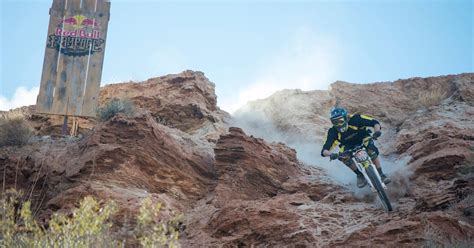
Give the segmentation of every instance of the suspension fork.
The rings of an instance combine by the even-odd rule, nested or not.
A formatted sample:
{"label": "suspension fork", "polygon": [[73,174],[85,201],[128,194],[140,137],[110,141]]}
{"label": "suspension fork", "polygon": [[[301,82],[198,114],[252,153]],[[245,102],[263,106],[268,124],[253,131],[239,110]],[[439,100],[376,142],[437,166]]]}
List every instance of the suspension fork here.
{"label": "suspension fork", "polygon": [[[352,160],[355,164],[357,168],[363,175],[369,185],[371,189],[371,191],[375,193],[376,191],[375,187],[374,187],[372,182],[368,176],[366,172],[366,170],[361,163],[357,162],[353,155],[352,158]],[[383,181],[382,180],[380,176],[374,163],[369,159],[368,162],[370,163],[369,166],[371,166],[373,169],[377,178],[381,184],[384,189],[387,189],[387,187]]]}

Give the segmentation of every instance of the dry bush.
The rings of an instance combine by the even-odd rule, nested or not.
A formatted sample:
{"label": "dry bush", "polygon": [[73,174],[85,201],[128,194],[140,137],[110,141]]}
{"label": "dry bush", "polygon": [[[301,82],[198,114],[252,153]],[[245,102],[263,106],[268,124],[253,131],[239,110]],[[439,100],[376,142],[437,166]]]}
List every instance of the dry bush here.
{"label": "dry bush", "polygon": [[440,104],[440,103],[446,96],[446,94],[441,87],[435,87],[427,91],[420,92],[418,96],[418,102],[421,106],[426,108]]}
{"label": "dry bush", "polygon": [[134,115],[135,109],[134,104],[130,100],[118,99],[113,99],[105,104],[104,106],[98,109],[98,117],[100,121],[106,121],[110,119],[119,113],[122,113],[130,117]]}
{"label": "dry bush", "polygon": [[15,146],[13,145],[20,146],[26,144],[31,136],[33,135],[33,131],[26,121],[22,114],[11,114],[7,113],[2,115],[0,119],[0,147],[5,146]]}
{"label": "dry bush", "polygon": [[27,118],[31,117],[31,113],[28,107],[19,107],[21,108],[12,109],[8,111],[0,111],[0,119],[6,119],[20,118],[29,119]]}
{"label": "dry bush", "polygon": [[[112,222],[111,218],[117,211],[116,203],[110,202],[106,203],[102,206],[93,198],[89,196],[82,199],[78,208],[74,209],[71,217],[64,214],[54,214],[49,222],[47,229],[37,224],[30,209],[31,203],[28,201],[22,202],[22,193],[12,190],[2,193],[0,201],[0,229],[2,236],[0,240],[0,247],[122,247],[126,244],[112,232]],[[159,221],[157,217],[160,210],[160,205],[152,205],[150,199],[146,199],[142,204],[137,217],[137,227],[132,230],[143,247],[178,247],[178,219],[174,218],[169,221]]]}

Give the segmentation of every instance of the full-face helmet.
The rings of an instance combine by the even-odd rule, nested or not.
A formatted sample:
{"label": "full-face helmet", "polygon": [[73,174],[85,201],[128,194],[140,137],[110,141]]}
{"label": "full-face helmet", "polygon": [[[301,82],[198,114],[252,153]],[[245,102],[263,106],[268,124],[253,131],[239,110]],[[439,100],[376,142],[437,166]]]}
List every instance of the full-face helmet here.
{"label": "full-face helmet", "polygon": [[344,132],[347,130],[348,126],[348,115],[347,110],[341,107],[334,107],[330,112],[330,118],[331,122],[336,129],[340,132]]}

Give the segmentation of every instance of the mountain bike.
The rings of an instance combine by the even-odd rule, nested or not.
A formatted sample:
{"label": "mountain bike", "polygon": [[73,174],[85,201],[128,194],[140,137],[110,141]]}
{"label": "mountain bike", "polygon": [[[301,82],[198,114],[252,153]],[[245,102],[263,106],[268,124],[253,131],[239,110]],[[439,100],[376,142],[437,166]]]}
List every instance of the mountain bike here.
{"label": "mountain bike", "polygon": [[340,156],[345,156],[350,155],[352,160],[357,167],[359,171],[363,174],[372,192],[377,194],[383,206],[386,211],[391,211],[393,210],[389,199],[386,193],[387,186],[385,184],[382,180],[377,170],[375,165],[372,161],[366,150],[366,148],[362,145],[360,145],[346,151]]}

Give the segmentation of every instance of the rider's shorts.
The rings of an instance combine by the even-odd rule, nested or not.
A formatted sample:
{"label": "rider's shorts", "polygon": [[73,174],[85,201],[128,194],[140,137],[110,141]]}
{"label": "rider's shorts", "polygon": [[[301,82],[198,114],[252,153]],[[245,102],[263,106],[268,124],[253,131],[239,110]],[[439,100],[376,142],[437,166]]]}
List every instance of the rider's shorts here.
{"label": "rider's shorts", "polygon": [[[379,153],[379,151],[377,147],[375,145],[373,140],[371,139],[370,139],[365,142],[364,143],[364,147],[365,145],[368,154],[372,160],[374,160],[378,157]],[[350,166],[352,163],[352,161],[350,157],[348,157],[346,158],[341,160],[345,165]]]}

